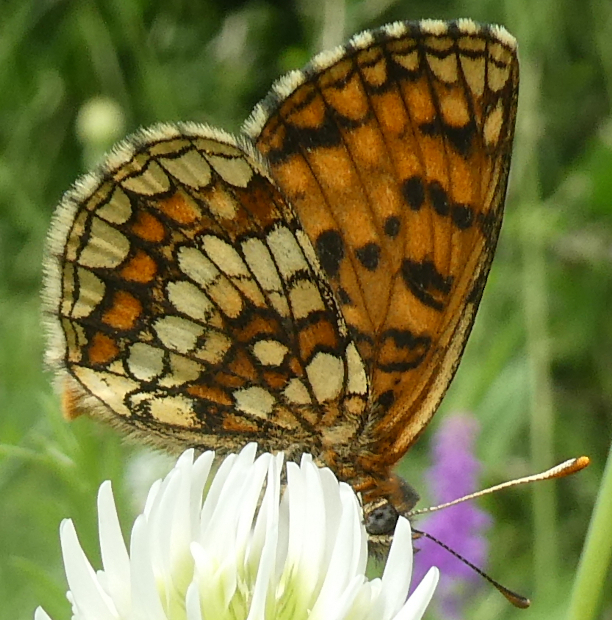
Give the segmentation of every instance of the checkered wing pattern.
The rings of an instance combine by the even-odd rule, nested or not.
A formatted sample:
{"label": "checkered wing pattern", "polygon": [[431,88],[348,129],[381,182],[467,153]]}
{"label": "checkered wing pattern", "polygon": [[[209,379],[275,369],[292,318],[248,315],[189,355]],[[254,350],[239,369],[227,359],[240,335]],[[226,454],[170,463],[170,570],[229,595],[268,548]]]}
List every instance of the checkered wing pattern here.
{"label": "checkered wing pattern", "polygon": [[195,125],[163,126],[137,134],[113,152],[100,171],[84,178],[63,200],[52,228],[46,297],[54,330],[48,359],[59,372],[65,410],[69,417],[90,411],[151,441],[212,448],[222,453],[255,439],[266,450],[317,448],[323,428],[343,426],[353,435],[368,398],[365,370],[318,263],[311,243],[252,148],[219,131]]}
{"label": "checkered wing pattern", "polygon": [[455,372],[475,316],[497,242],[507,184],[518,92],[518,66],[515,40],[502,28],[477,25],[467,19],[451,23],[432,21],[394,24],[355,36],[345,47],[318,55],[304,71],[282,78],[248,121],[245,129],[268,161],[274,178],[295,209],[311,240],[366,367],[372,401],[360,440],[361,463],[378,472],[398,461],[432,417]]}

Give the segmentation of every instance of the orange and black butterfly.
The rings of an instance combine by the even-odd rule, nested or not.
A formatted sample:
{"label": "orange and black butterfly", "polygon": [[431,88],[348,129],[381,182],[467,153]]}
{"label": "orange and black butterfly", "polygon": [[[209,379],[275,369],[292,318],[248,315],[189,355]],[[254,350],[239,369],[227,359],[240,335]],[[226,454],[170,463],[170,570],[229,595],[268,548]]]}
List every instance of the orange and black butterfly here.
{"label": "orange and black butterfly", "polygon": [[291,459],[306,451],[362,493],[367,529],[373,542],[388,540],[399,514],[408,514],[418,496],[391,471],[427,425],[452,380],[476,314],[498,239],[509,170],[518,94],[518,64],[515,39],[502,28],[463,20],[396,23],[357,35],[342,47],[317,55],[305,69],[283,76],[253,112],[239,137],[196,124],[160,125],[141,131],[116,147],[96,171],[80,179],[62,200],[50,231],[44,304],[51,329],[48,360],[57,373],[67,417],[90,413],[156,445],[234,451],[253,440],[265,451],[284,451]]}

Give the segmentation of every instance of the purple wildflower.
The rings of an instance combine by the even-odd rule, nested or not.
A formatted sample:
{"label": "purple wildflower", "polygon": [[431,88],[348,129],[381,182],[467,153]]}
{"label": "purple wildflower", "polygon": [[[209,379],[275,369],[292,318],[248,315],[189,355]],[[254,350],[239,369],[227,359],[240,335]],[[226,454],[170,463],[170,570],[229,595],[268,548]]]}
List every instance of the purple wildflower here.
{"label": "purple wildflower", "polygon": [[[436,504],[444,503],[476,491],[478,484],[478,476],[481,466],[473,454],[474,444],[479,428],[477,420],[469,413],[459,413],[447,417],[435,435],[432,452],[434,463],[426,476],[432,500]],[[417,524],[417,528],[432,535],[481,568],[486,561],[488,544],[483,535],[491,520],[489,515],[469,502],[464,503],[434,513]],[[475,572],[438,545],[427,539],[420,539],[416,545],[420,552],[415,555],[415,574],[417,583],[432,565],[440,569],[441,577],[437,597],[444,617],[454,619],[463,617],[463,608],[479,579]]]}

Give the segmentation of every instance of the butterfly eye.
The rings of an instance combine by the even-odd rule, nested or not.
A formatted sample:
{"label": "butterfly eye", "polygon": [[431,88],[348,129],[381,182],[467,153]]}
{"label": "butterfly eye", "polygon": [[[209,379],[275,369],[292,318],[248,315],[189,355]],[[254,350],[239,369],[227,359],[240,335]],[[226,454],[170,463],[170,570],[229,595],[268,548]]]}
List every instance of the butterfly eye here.
{"label": "butterfly eye", "polygon": [[369,535],[384,535],[393,533],[399,516],[399,514],[392,504],[387,501],[370,512],[365,518],[365,527]]}

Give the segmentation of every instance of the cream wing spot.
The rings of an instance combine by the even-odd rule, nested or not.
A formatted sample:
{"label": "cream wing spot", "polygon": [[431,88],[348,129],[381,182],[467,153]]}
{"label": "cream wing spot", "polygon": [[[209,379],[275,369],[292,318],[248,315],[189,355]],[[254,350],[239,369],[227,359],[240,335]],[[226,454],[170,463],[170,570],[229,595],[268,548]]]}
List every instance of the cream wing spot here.
{"label": "cream wing spot", "polygon": [[447,124],[456,127],[462,127],[468,125],[470,122],[470,113],[465,99],[463,95],[454,94],[456,96],[448,96],[441,99],[440,104],[442,115]]}
{"label": "cream wing spot", "polygon": [[254,304],[260,307],[266,307],[266,302],[262,293],[256,283],[252,278],[247,279],[239,279],[234,282],[236,286],[243,294],[246,297]]}
{"label": "cream wing spot", "polygon": [[120,377],[112,373],[96,370],[82,366],[74,365],[71,370],[75,376],[90,392],[104,403],[110,406],[118,414],[125,417],[129,417],[133,414],[124,403],[130,393],[139,389],[139,383],[126,377]]}
{"label": "cream wing spot", "polygon": [[145,343],[137,342],[130,347],[127,362],[128,367],[132,375],[138,379],[144,381],[151,381],[163,373],[164,365],[164,350]]}
{"label": "cream wing spot", "polygon": [[287,401],[293,404],[310,404],[312,401],[309,393],[302,381],[296,378],[292,378],[283,391],[283,394]]}
{"label": "cream wing spot", "polygon": [[169,300],[178,311],[183,313],[196,320],[207,323],[211,317],[216,313],[215,307],[211,301],[197,286],[190,282],[186,281],[174,281],[167,284],[167,295]]}
{"label": "cream wing spot", "polygon": [[344,382],[344,376],[345,372],[343,360],[331,354],[318,352],[306,368],[306,372],[311,386],[318,403],[337,399],[341,392]]}
{"label": "cream wing spot", "polygon": [[123,360],[116,360],[107,365],[107,369],[110,373],[114,373],[121,376],[127,376],[126,369]]}
{"label": "cream wing spot", "polygon": [[495,107],[486,118],[484,123],[483,134],[486,145],[490,147],[495,147],[498,143],[501,132],[503,126],[504,108],[503,102],[500,100]]}
{"label": "cream wing spot", "polygon": [[455,55],[451,54],[443,58],[439,58],[431,54],[427,54],[426,58],[431,69],[438,79],[445,83],[450,84],[456,81],[458,75],[457,68],[457,59]]}
{"label": "cream wing spot", "polygon": [[265,244],[260,240],[256,238],[251,238],[242,243],[243,254],[251,272],[258,283],[262,290],[268,294],[270,302],[274,308],[282,317],[289,317],[289,309],[280,278],[270,252]]}
{"label": "cream wing spot", "polygon": [[169,388],[178,386],[188,382],[194,381],[199,378],[202,368],[200,364],[181,355],[170,353],[169,360],[170,370],[168,374],[161,378],[158,382],[160,386]]}
{"label": "cream wing spot", "polygon": [[[68,359],[71,364],[78,364],[83,362],[83,356],[81,350],[76,348],[79,344],[78,334],[74,326],[68,323],[64,322],[62,326],[63,328],[63,334],[62,334],[64,342],[61,343],[66,350]],[[53,357],[52,362],[57,362],[58,359],[63,359],[63,353],[59,353],[59,349],[57,352],[53,352]],[[49,358],[51,354],[48,354]]]}
{"label": "cream wing spot", "polygon": [[267,238],[268,245],[275,259],[282,277],[286,282],[292,275],[301,270],[308,270],[308,264],[301,249],[296,240],[292,232],[285,226],[279,226],[270,232]]}
{"label": "cream wing spot", "polygon": [[159,161],[167,172],[182,183],[190,187],[197,189],[207,186],[210,182],[211,176],[211,170],[207,161],[195,150],[190,150],[176,158],[164,158]]}
{"label": "cream wing spot", "polygon": [[95,310],[104,297],[106,288],[103,282],[94,274],[90,271],[79,266],[76,271],[78,278],[78,298],[70,313],[73,318],[83,318],[90,315],[93,310]]}
{"label": "cream wing spot", "polygon": [[467,84],[474,95],[479,99],[484,94],[485,80],[485,64],[483,60],[479,58],[470,58],[464,55],[461,55],[460,60]]}
{"label": "cream wing spot", "polygon": [[207,235],[202,238],[202,247],[207,255],[227,277],[250,277],[250,273],[247,267],[238,253],[232,246],[223,240],[213,235]]}
{"label": "cream wing spot", "polygon": [[88,242],[78,257],[78,262],[85,267],[96,268],[104,268],[111,269],[116,267],[124,261],[128,254],[130,249],[130,243],[127,237],[104,221],[94,216],[91,226],[91,233]]}
{"label": "cream wing spot", "polygon": [[239,209],[240,205],[232,195],[222,189],[215,188],[207,197],[206,203],[211,214],[222,219],[230,219],[234,218]]}
{"label": "cream wing spot", "polygon": [[245,259],[251,271],[264,290],[269,291],[282,291],[282,286],[281,281],[268,249],[262,241],[256,238],[251,238],[242,243],[242,247]]}
{"label": "cream wing spot", "polygon": [[262,387],[254,386],[234,391],[233,396],[235,400],[237,408],[245,413],[257,416],[263,419],[267,419],[273,408],[276,401],[275,397]]}
{"label": "cream wing spot", "polygon": [[204,327],[184,318],[176,316],[165,316],[155,321],[153,327],[158,337],[164,346],[172,350],[182,353],[186,353],[193,350],[196,346],[198,338],[204,333],[205,329]]}
{"label": "cream wing spot", "polygon": [[68,358],[71,363],[79,363],[82,359],[82,354],[81,350],[87,342],[86,336],[82,326],[69,320],[64,318],[62,321],[62,330],[64,334],[66,347],[69,354]]}
{"label": "cream wing spot", "polygon": [[285,318],[289,317],[289,309],[285,295],[281,293],[272,292],[270,295],[270,302],[279,315]]}
{"label": "cream wing spot", "polygon": [[71,314],[73,305],[75,301],[76,272],[76,268],[74,264],[68,262],[64,264],[61,275],[61,283],[63,295],[60,300],[60,310],[62,315],[67,315]]}
{"label": "cream wing spot", "polygon": [[178,262],[181,269],[190,279],[199,284],[206,289],[219,275],[219,271],[215,266],[202,252],[195,248],[189,247],[181,247],[178,252]]}
{"label": "cream wing spot", "polygon": [[411,72],[417,71],[419,64],[419,56],[417,51],[406,54],[393,54],[391,55],[395,63],[403,67],[407,70]]}
{"label": "cream wing spot", "polygon": [[253,345],[253,353],[260,363],[267,366],[280,366],[283,362],[288,352],[288,348],[281,343],[275,340],[260,340]]}
{"label": "cream wing spot", "polygon": [[225,356],[232,346],[232,342],[229,337],[222,333],[214,330],[208,330],[204,344],[195,352],[196,357],[210,364],[220,364]]}
{"label": "cream wing spot", "polygon": [[130,201],[126,194],[117,186],[114,190],[111,200],[97,209],[95,214],[102,219],[112,224],[118,225],[126,222],[132,214],[132,209]]}
{"label": "cream wing spot", "polygon": [[192,400],[182,395],[174,396],[155,396],[148,400],[149,410],[153,418],[162,423],[184,427],[196,427],[198,422],[194,412],[194,404]]}
{"label": "cream wing spot", "polygon": [[240,157],[224,157],[213,155],[208,155],[208,159],[212,166],[222,179],[231,185],[244,188],[247,186],[253,175],[253,170],[244,158]]}
{"label": "cream wing spot", "polygon": [[349,393],[363,395],[367,394],[368,390],[368,386],[367,377],[364,365],[354,343],[350,343],[346,350],[347,371],[348,379],[347,390]]}
{"label": "cream wing spot", "polygon": [[325,306],[320,294],[314,282],[307,280],[299,280],[294,284],[289,293],[289,297],[294,318],[301,319],[306,317],[313,312],[325,310]]}
{"label": "cream wing spot", "polygon": [[[165,126],[169,131],[165,131],[158,137],[162,140],[159,142],[154,142],[148,149],[149,154],[153,157],[157,157],[158,160],[180,152],[193,149],[193,145],[176,131],[176,128]],[[154,141],[158,136],[152,136]]]}
{"label": "cream wing spot", "polygon": [[210,285],[207,291],[211,299],[216,303],[218,307],[224,314],[230,318],[236,318],[243,312],[243,301],[239,293],[226,278],[219,278],[217,281]]}
{"label": "cream wing spot", "polygon": [[121,181],[122,187],[142,195],[149,196],[167,192],[170,187],[170,182],[167,175],[155,161],[152,161],[144,171],[137,175],[125,178]]}
{"label": "cream wing spot", "polygon": [[450,37],[433,36],[435,37],[427,37],[425,40],[425,47],[441,52],[450,52],[454,44],[454,40]]}
{"label": "cream wing spot", "polygon": [[[206,138],[202,137],[197,137],[194,142],[197,148],[205,153],[207,157],[222,155],[231,158],[239,158],[243,156],[242,152],[235,146],[235,138],[222,130],[214,128],[213,131],[215,135]],[[231,142],[228,145],[227,141]]]}
{"label": "cream wing spot", "polygon": [[504,88],[510,76],[510,66],[508,62],[508,52],[499,44],[492,44],[490,48],[490,56],[494,59],[504,64],[502,66],[498,66],[495,62],[488,62],[487,83],[490,89],[494,92],[498,92]]}
{"label": "cream wing spot", "polygon": [[462,51],[475,52],[482,53],[486,48],[487,43],[483,38],[471,37],[463,37],[457,40],[457,44],[461,52]]}

